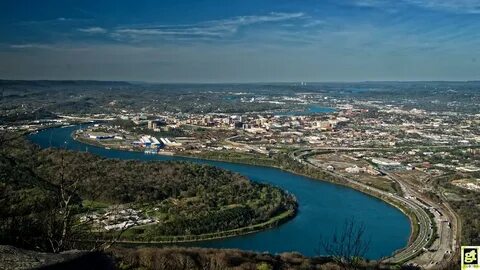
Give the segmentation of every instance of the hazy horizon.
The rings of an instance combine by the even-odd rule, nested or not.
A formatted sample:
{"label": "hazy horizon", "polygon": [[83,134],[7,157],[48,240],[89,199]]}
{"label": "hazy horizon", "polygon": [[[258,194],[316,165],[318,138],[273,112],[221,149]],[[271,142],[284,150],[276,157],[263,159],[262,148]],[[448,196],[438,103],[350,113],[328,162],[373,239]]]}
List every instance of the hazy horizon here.
{"label": "hazy horizon", "polygon": [[87,79],[18,79],[0,78],[0,81],[7,81],[30,82],[40,81],[49,82],[67,82],[71,81],[84,82],[114,82],[138,84],[168,84],[177,85],[186,84],[190,85],[201,84],[211,85],[226,84],[277,84],[281,85],[286,84],[296,84],[305,83],[305,86],[315,84],[345,84],[352,83],[350,84],[372,83],[372,84],[379,83],[480,83],[480,80],[387,80],[381,81],[383,80],[372,81],[374,80],[366,81],[250,81],[240,82],[236,81],[214,82],[200,82],[196,81],[190,82],[174,81],[170,82],[154,81],[117,80]]}

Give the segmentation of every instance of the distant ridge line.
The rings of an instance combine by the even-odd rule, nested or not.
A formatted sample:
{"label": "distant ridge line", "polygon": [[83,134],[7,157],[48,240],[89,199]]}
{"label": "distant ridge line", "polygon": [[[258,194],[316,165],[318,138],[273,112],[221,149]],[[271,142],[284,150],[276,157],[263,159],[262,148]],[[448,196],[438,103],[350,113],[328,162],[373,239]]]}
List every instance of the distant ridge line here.
{"label": "distant ridge line", "polygon": [[[30,80],[18,79],[0,79],[0,85],[11,84],[41,83],[50,84],[73,84],[86,85],[91,84],[102,85],[106,85],[110,84],[115,85],[126,85],[145,84],[156,85],[154,84],[163,85],[240,85],[257,84],[280,85],[292,84],[301,86],[305,86],[319,84],[380,84],[397,83],[401,84],[408,83],[480,83],[480,80],[371,80],[359,81],[296,81],[274,82],[263,81],[253,82],[157,82],[139,81],[117,80],[92,80],[84,79],[86,80],[64,79],[59,80],[51,79],[34,79]],[[300,82],[304,82],[306,85],[299,85]]]}

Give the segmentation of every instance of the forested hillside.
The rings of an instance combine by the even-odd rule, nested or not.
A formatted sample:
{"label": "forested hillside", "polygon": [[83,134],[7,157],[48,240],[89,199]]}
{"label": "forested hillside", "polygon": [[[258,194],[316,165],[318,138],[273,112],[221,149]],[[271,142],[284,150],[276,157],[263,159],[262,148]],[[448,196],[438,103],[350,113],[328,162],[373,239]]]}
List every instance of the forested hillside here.
{"label": "forested hillside", "polygon": [[[75,228],[85,228],[78,223],[78,217],[97,210],[93,205],[109,208],[119,206],[140,209],[151,216],[157,218],[158,222],[138,229],[134,226],[123,235],[121,239],[148,241],[157,239],[164,236],[192,236],[188,239],[194,239],[195,235],[228,231],[263,223],[285,212],[294,213],[296,208],[295,198],[279,189],[268,185],[252,182],[242,176],[211,166],[174,162],[153,162],[125,161],[101,158],[88,153],[77,153],[55,149],[41,150],[30,144],[22,138],[11,140],[4,140],[0,156],[1,176],[0,188],[2,192],[1,205],[0,239],[5,243],[29,247],[34,242],[33,249],[50,250],[49,244],[41,241],[57,236],[62,238],[62,249],[67,248],[67,242],[79,237],[91,239],[95,235],[75,234]],[[67,230],[72,239],[63,239],[64,231],[51,228],[58,223]]]}

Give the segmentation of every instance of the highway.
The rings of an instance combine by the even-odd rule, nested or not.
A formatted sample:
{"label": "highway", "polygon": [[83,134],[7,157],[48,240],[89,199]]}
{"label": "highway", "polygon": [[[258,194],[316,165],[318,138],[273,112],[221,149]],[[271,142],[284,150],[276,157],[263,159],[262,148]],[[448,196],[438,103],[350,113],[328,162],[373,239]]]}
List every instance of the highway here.
{"label": "highway", "polygon": [[[321,170],[329,174],[346,182],[352,186],[376,195],[382,197],[386,197],[407,209],[411,211],[418,221],[418,232],[415,239],[410,239],[409,245],[403,249],[398,251],[390,257],[384,258],[383,262],[395,264],[404,263],[408,262],[412,264],[419,265],[426,269],[431,268],[446,259],[454,255],[452,253],[456,246],[456,240],[455,235],[457,223],[456,218],[452,219],[452,215],[455,217],[453,210],[434,203],[425,198],[419,191],[422,189],[410,185],[388,173],[386,174],[392,181],[396,181],[400,186],[404,197],[378,189],[345,177],[337,173],[326,170],[316,160],[309,158],[313,151],[303,149],[291,153],[290,157],[301,163]],[[437,232],[439,235],[439,243],[436,250],[426,252],[427,248],[431,239]],[[440,220],[437,216],[442,216],[453,224],[452,229],[445,227],[447,223]],[[429,260],[421,259],[417,259],[422,253],[428,253]],[[427,211],[431,212],[436,217],[432,219]],[[433,222],[436,222],[436,226],[439,230],[435,231]],[[320,150],[315,148],[314,152]]]}
{"label": "highway", "polygon": [[336,147],[332,146],[324,147],[319,147],[305,148],[297,150],[296,152],[303,152],[307,151],[311,153],[318,151],[373,151],[377,150],[380,151],[386,150],[384,151],[399,150],[408,150],[413,148],[418,149],[444,150],[458,149],[469,148],[480,148],[480,144],[466,144],[464,145],[444,145],[422,146],[422,145],[414,147],[410,146],[404,146],[382,147],[339,147],[341,146]]}
{"label": "highway", "polygon": [[425,268],[430,268],[434,267],[438,264],[452,258],[457,250],[458,243],[456,235],[459,234],[457,217],[455,213],[446,202],[446,198],[442,198],[444,202],[440,204],[431,200],[427,197],[423,195],[421,191],[423,187],[413,185],[396,177],[391,174],[387,174],[390,178],[398,183],[402,188],[406,192],[411,196],[411,199],[432,213],[434,217],[433,220],[437,228],[435,233],[438,235],[438,239],[432,244],[429,251],[411,261],[413,261]]}

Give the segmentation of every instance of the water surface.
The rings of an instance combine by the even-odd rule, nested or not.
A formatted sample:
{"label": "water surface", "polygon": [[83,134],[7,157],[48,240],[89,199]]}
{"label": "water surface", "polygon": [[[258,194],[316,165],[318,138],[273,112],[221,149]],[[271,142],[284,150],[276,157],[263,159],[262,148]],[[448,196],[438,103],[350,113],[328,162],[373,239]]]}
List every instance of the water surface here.
{"label": "water surface", "polygon": [[311,104],[307,106],[302,110],[294,111],[288,111],[283,113],[279,113],[275,115],[284,116],[299,116],[306,115],[323,114],[335,112],[335,108],[326,107],[316,104]]}
{"label": "water surface", "polygon": [[371,259],[375,259],[389,255],[396,250],[406,246],[410,233],[410,226],[408,218],[399,210],[380,200],[349,188],[297,175],[273,168],[204,160],[200,159],[154,155],[146,155],[142,153],[106,149],[83,144],[72,139],[71,134],[78,126],[72,127],[47,129],[29,136],[30,140],[42,147],[63,147],[71,150],[86,151],[107,158],[146,160],[178,160],[213,165],[239,173],[255,181],[267,183],[277,186],[295,195],[299,203],[299,212],[295,218],[276,228],[248,235],[224,239],[193,243],[188,245],[217,248],[236,248],[255,251],[277,253],[288,251],[296,251],[309,256],[318,255],[319,241],[324,237],[328,237],[336,230],[341,230],[344,222],[352,217],[366,226],[366,234],[371,241],[367,257]]}

